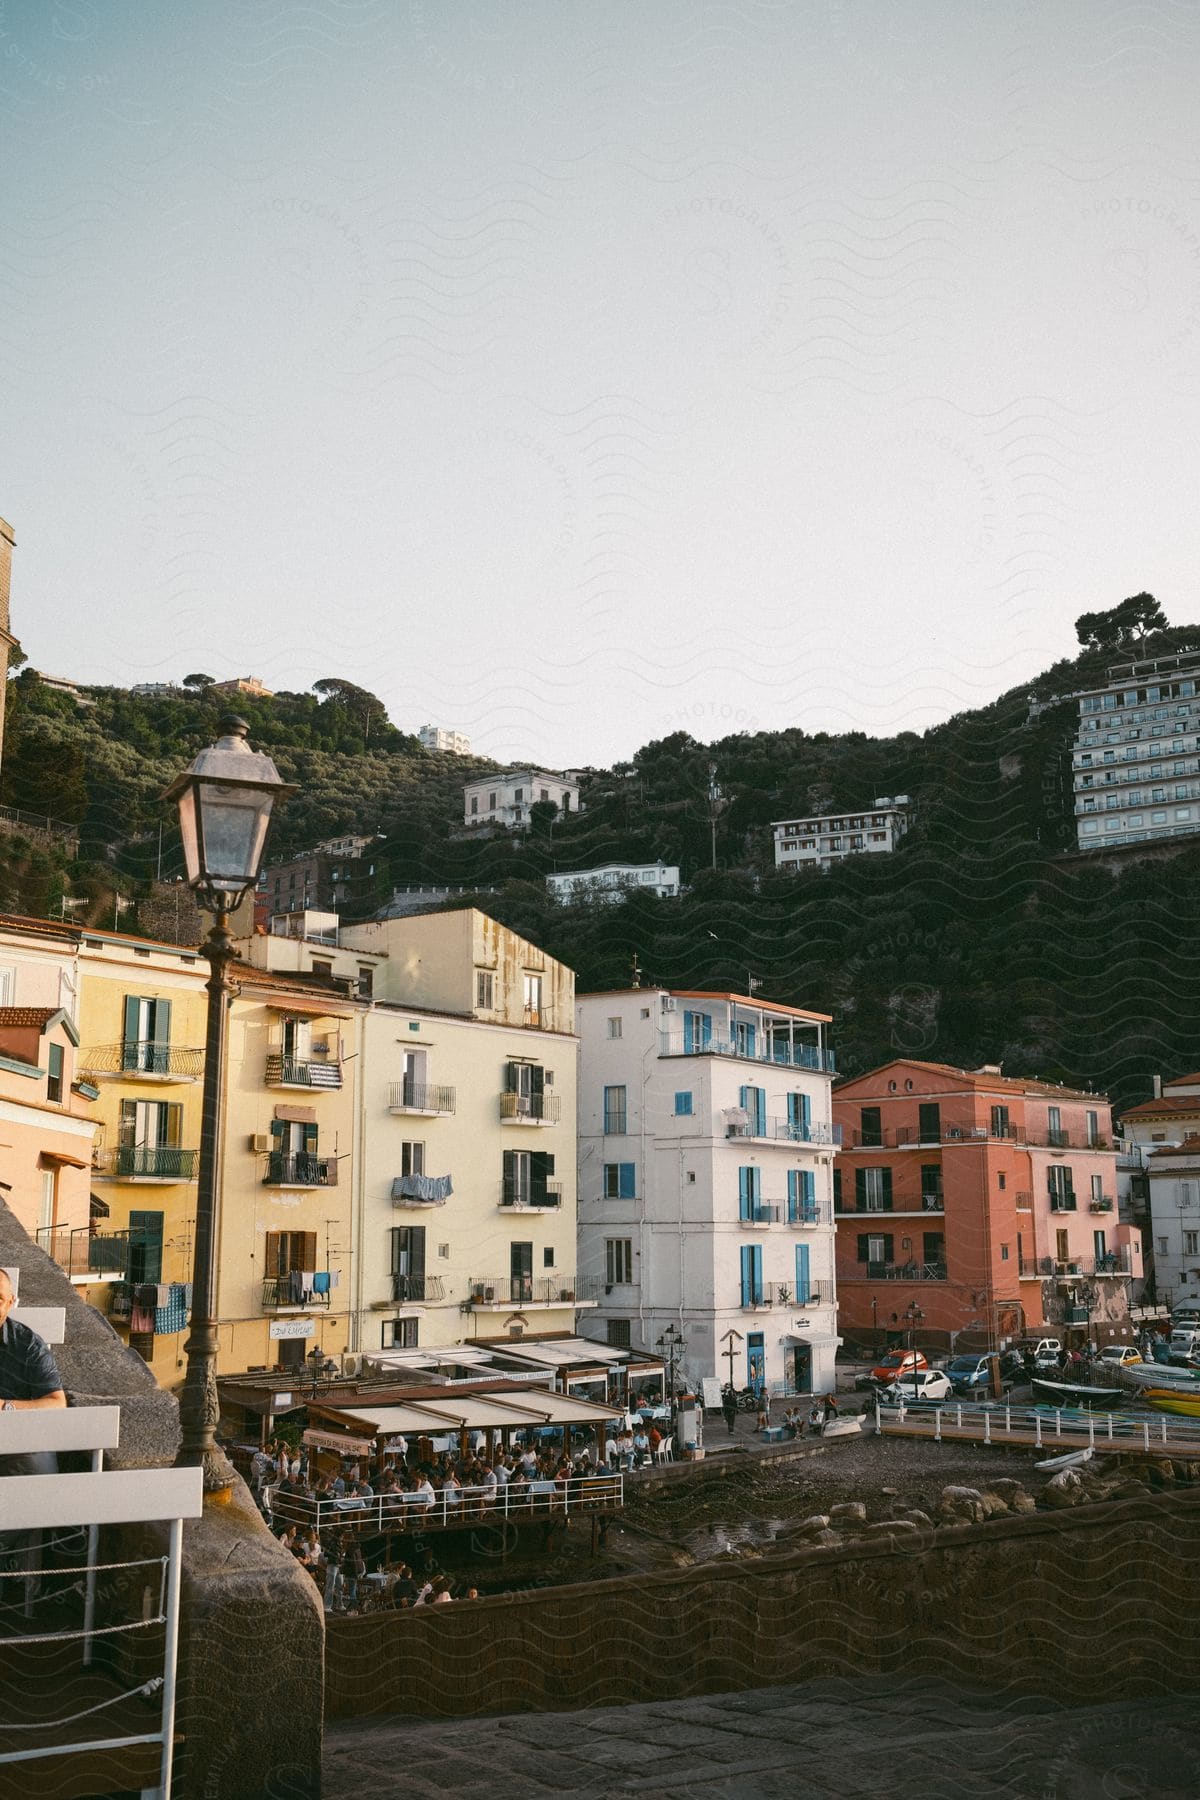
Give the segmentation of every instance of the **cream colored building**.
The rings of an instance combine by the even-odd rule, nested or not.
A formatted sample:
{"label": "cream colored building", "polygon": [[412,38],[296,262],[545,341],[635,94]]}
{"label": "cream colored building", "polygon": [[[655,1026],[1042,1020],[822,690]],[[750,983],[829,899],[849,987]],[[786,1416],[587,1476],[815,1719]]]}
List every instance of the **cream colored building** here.
{"label": "cream colored building", "polygon": [[361,1313],[360,1350],[476,1342],[573,1330],[580,1305],[576,1284],[576,1050],[573,972],[481,912],[471,909],[349,926],[341,934],[345,946],[381,952],[360,1080],[364,1149],[359,1216],[356,1301]]}

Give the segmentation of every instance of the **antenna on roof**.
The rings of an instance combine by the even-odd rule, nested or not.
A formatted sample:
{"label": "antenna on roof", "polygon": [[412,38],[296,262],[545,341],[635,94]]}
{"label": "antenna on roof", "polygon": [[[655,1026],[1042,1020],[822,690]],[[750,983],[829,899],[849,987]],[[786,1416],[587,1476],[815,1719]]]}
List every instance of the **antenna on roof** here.
{"label": "antenna on roof", "polygon": [[642,972],[636,952],[632,956],[632,988],[639,989],[641,985]]}
{"label": "antenna on roof", "polygon": [[751,973],[748,972],[747,979],[747,993],[752,998],[757,989],[761,988],[763,984],[762,980],[754,977]]}

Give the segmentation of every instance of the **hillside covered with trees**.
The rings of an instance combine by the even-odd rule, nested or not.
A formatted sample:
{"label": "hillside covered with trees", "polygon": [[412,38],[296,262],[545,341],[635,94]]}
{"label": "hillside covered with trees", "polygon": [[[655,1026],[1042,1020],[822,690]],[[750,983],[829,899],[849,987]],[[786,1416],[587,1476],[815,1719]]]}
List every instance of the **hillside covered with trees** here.
{"label": "hillside covered with trees", "polygon": [[[1024,687],[922,734],[753,733],[702,744],[682,732],[645,746],[628,763],[588,776],[578,817],[538,806],[527,836],[462,837],[461,784],[493,764],[428,752],[389,723],[382,701],[333,678],[310,693],[238,698],[252,737],[300,789],[273,826],[271,853],[278,858],[340,831],[380,832],[384,885],[452,885],[486,890],[486,909],[577,969],[580,988],[628,985],[636,962],[646,982],[747,991],[832,1013],[840,1070],[851,1074],[900,1053],[970,1065],[1003,1060],[1011,1069],[1107,1090],[1125,1104],[1148,1093],[1152,1072],[1173,1073],[1200,1063],[1200,951],[1195,923],[1200,899],[1200,839],[1106,863],[1075,855],[1068,758],[1078,708],[1065,697],[1102,679],[1113,659],[1200,646],[1200,627],[1167,628],[1151,595],[1078,621],[1082,651]],[[24,671],[12,678],[0,800],[79,829],[78,857],[10,835],[0,839],[0,906],[57,916],[65,893],[102,918],[118,892],[136,901],[180,868],[173,820],[158,798],[171,776],[214,736],[226,703],[209,694],[204,676],[179,696],[139,697],[112,688],[87,689],[85,707]],[[769,823],[807,811],[862,810],[877,795],[911,794],[917,822],[893,857],[853,859],[827,873],[775,874]],[[673,902],[637,894],[618,905],[552,903],[543,884],[547,871],[656,858],[679,863],[689,891]]]}

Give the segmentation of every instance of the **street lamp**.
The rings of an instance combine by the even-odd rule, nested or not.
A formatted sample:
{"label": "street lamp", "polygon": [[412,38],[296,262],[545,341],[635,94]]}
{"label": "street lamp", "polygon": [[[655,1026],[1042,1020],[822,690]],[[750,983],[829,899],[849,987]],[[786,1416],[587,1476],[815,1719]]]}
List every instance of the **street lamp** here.
{"label": "street lamp", "polygon": [[[925,1314],[919,1304],[913,1299],[903,1315],[909,1326],[909,1344],[911,1371],[915,1395],[918,1389],[915,1347],[915,1333],[917,1325],[924,1321]],[[901,1382],[904,1380],[901,1373]]]}
{"label": "street lamp", "polygon": [[667,1365],[669,1388],[669,1401],[672,1419],[675,1415],[675,1385],[677,1357],[681,1355],[683,1344],[683,1334],[672,1321],[656,1341],[656,1346]]}
{"label": "street lamp", "polygon": [[227,999],[233,990],[228,971],[234,952],[228,917],[242,898],[256,886],[274,801],[297,791],[282,781],[270,757],[252,751],[246,741],[247,722],[233,714],[222,717],[219,742],[199,752],[188,769],[175,779],[161,797],[178,805],[187,881],[199,904],[215,916],[202,950],[210,966],[198,1178],[190,1330],[184,1347],[187,1364],[180,1403],[181,1441],[176,1464],[203,1467],[205,1491],[216,1492],[232,1486],[233,1470],[214,1440],[219,1411],[216,1386],[217,1326],[215,1316],[216,1210],[220,1149],[220,1111],[225,1069]]}
{"label": "street lamp", "polygon": [[316,1398],[319,1391],[319,1385],[322,1379],[328,1384],[336,1378],[339,1372],[338,1366],[332,1358],[325,1357],[319,1345],[307,1354],[306,1360],[310,1367],[312,1379],[312,1398]]}

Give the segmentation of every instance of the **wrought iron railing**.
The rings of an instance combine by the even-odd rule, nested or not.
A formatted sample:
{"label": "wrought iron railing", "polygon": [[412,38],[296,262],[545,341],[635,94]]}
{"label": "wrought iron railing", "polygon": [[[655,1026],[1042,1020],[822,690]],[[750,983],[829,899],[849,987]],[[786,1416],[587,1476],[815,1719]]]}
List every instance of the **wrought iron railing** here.
{"label": "wrought iron railing", "polygon": [[280,1276],[264,1278],[262,1292],[262,1307],[267,1311],[302,1306],[308,1308],[329,1308],[332,1302],[328,1284],[321,1291],[303,1286],[299,1279],[290,1274]]}
{"label": "wrought iron railing", "polygon": [[303,1059],[280,1055],[268,1055],[266,1062],[265,1083],[269,1085],[296,1086],[329,1090],[340,1089],[343,1084],[342,1067],[338,1057]]}
{"label": "wrought iron railing", "polygon": [[795,1067],[832,1074],[837,1071],[833,1051],[822,1051],[811,1045],[779,1043],[760,1045],[758,1039],[752,1047],[745,1042],[713,1036],[701,1042],[689,1040],[683,1032],[662,1032],[661,1036],[661,1054],[665,1056],[690,1055],[719,1055],[745,1061]]}
{"label": "wrought iron railing", "polygon": [[338,1165],[336,1157],[327,1158],[303,1153],[288,1155],[272,1151],[267,1158],[267,1170],[263,1178],[263,1185],[310,1186],[335,1186],[338,1182]]}
{"label": "wrought iron railing", "polygon": [[431,1085],[406,1081],[389,1085],[389,1110],[397,1112],[409,1111],[433,1114],[454,1114],[456,1109],[456,1090],[454,1086]]}
{"label": "wrought iron railing", "polygon": [[69,1230],[53,1227],[40,1228],[37,1233],[38,1244],[64,1272],[73,1278],[108,1275],[127,1276],[129,1266],[129,1231],[93,1234],[87,1225]]}
{"label": "wrought iron railing", "polygon": [[94,1164],[98,1172],[126,1180],[149,1179],[182,1181],[194,1179],[197,1171],[198,1150],[168,1147],[120,1146],[114,1149],[98,1152]]}
{"label": "wrought iron railing", "polygon": [[78,1053],[77,1066],[81,1072],[100,1074],[148,1075],[186,1079],[198,1077],[203,1073],[204,1053],[202,1048],[180,1047],[147,1040],[128,1040],[120,1043],[88,1047]]}
{"label": "wrought iron railing", "polygon": [[518,1210],[557,1209],[561,1207],[563,1196],[563,1183],[559,1181],[530,1181],[526,1184],[505,1177],[501,1184],[500,1207]]}
{"label": "wrought iron railing", "polygon": [[440,1301],[444,1298],[444,1278],[437,1275],[393,1273],[391,1277],[392,1285],[392,1300],[398,1303],[421,1304]]}
{"label": "wrought iron railing", "polygon": [[529,1094],[505,1092],[500,1095],[500,1119],[507,1122],[558,1123],[561,1115],[561,1097],[551,1092],[543,1091]]}
{"label": "wrought iron railing", "polygon": [[471,1277],[468,1284],[471,1304],[487,1306],[553,1305],[574,1303],[576,1295],[575,1278],[573,1274],[546,1277],[522,1276],[494,1277]]}

